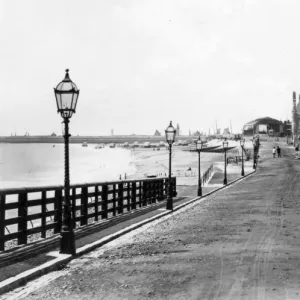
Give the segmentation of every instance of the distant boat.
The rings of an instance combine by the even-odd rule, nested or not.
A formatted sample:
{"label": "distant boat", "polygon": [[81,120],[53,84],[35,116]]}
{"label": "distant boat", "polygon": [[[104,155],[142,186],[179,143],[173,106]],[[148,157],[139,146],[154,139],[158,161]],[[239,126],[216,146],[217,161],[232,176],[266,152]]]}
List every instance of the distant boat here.
{"label": "distant boat", "polygon": [[100,149],[104,148],[103,144],[99,144],[95,146],[95,149]]}
{"label": "distant boat", "polygon": [[82,147],[88,147],[88,146],[87,142],[83,142],[82,145]]}

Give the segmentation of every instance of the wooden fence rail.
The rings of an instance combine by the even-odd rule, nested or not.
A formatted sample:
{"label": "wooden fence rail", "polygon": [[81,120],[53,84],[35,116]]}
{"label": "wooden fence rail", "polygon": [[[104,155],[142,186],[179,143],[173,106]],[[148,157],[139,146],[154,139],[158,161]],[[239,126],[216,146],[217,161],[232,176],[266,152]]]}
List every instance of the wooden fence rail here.
{"label": "wooden fence rail", "polygon": [[[45,238],[61,231],[62,223],[62,202],[64,195],[64,190],[63,186],[48,186],[44,187],[21,188],[11,189],[0,189],[0,251],[6,250],[6,243],[14,240],[15,246],[29,243],[33,239],[32,235],[39,235],[39,238]],[[133,180],[70,185],[70,192],[71,208],[74,228],[116,216],[132,210],[141,208],[165,200],[167,196],[169,184],[169,178],[156,178],[152,179]],[[176,177],[171,178],[173,194],[176,195]]]}

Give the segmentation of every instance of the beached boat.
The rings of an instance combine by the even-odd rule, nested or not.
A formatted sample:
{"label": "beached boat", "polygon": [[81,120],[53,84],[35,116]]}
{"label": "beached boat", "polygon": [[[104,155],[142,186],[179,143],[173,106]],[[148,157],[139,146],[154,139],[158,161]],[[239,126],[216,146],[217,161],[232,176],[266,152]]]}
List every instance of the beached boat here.
{"label": "beached boat", "polygon": [[95,149],[103,149],[104,147],[104,145],[103,144],[99,144],[95,146]]}
{"label": "beached boat", "polygon": [[82,145],[82,147],[88,147],[88,146],[87,142],[83,142]]}

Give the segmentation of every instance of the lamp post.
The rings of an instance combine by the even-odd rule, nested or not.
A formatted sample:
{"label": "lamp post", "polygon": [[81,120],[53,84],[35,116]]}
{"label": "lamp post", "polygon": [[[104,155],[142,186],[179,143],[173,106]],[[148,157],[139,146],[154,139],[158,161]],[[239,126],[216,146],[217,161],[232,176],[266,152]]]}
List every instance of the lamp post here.
{"label": "lamp post", "polygon": [[176,134],[176,130],[172,125],[172,121],[170,121],[170,123],[166,130],[165,131],[166,136],[166,140],[169,146],[169,187],[168,191],[166,209],[169,210],[173,210],[173,203],[172,192],[171,173],[171,165],[172,147],[173,142],[174,144]]}
{"label": "lamp post", "polygon": [[225,155],[225,159],[224,174],[224,179],[223,184],[226,185],[227,185],[227,163],[226,152],[228,149],[228,141],[225,139],[223,142],[223,147]]}
{"label": "lamp post", "polygon": [[196,140],[196,150],[198,153],[198,188],[197,195],[201,197],[202,195],[202,189],[201,178],[200,161],[200,156],[202,148],[202,144],[203,146],[200,136],[200,134],[198,140]]}
{"label": "lamp post", "polygon": [[245,139],[241,139],[240,142],[240,143],[242,150],[242,165],[241,176],[242,176],[246,175],[244,173],[244,161],[243,157],[244,149]]}
{"label": "lamp post", "polygon": [[69,157],[69,120],[75,112],[79,93],[77,86],[72,82],[69,76],[69,71],[67,68],[64,80],[58,84],[54,91],[56,99],[58,113],[60,113],[63,119],[64,127],[64,142],[65,148],[64,152],[65,158],[64,166],[65,170],[64,181],[63,214],[63,221],[61,233],[60,248],[60,253],[69,254],[75,255],[76,251],[75,244],[75,234],[74,236],[70,199]]}
{"label": "lamp post", "polygon": [[256,140],[254,137],[252,141],[253,145],[253,169],[256,169]]}

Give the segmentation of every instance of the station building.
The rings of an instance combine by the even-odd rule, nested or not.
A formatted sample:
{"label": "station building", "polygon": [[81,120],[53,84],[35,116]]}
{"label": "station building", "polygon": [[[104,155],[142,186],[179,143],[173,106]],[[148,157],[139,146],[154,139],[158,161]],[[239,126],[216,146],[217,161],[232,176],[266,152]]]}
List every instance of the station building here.
{"label": "station building", "polygon": [[284,123],[278,120],[268,117],[263,117],[265,118],[260,118],[249,122],[243,126],[243,134],[244,136],[248,136],[258,134],[267,134],[270,136],[284,136]]}

